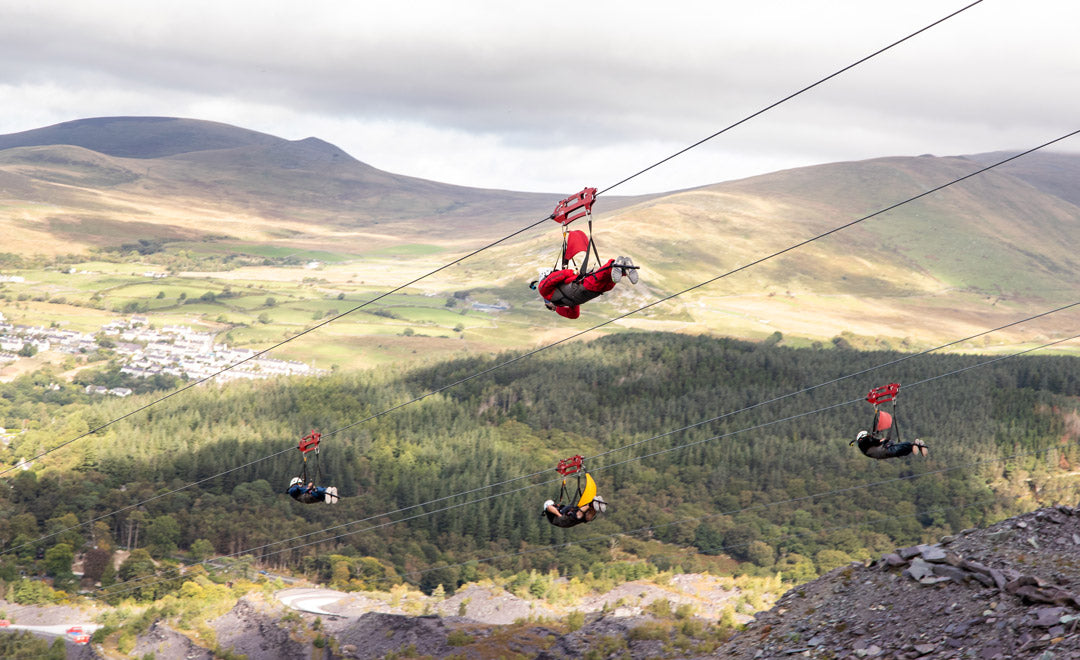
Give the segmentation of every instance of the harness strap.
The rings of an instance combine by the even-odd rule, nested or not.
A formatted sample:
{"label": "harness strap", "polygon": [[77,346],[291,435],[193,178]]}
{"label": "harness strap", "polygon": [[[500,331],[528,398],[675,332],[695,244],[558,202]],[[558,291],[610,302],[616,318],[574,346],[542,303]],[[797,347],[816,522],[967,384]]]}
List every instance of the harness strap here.
{"label": "harness strap", "polygon": [[[898,419],[896,412],[897,402],[895,398],[891,399],[893,407],[891,424],[887,430],[884,438],[880,438],[884,442],[901,442],[901,437]],[[880,404],[875,404],[875,411],[871,426],[871,430],[873,434],[877,434],[878,422],[881,413]],[[895,432],[895,441],[894,438],[894,430]]]}
{"label": "harness strap", "polygon": [[556,506],[561,506],[564,500],[570,497],[566,485],[567,477],[571,474],[577,474],[577,482],[576,493],[572,502],[577,502],[580,498],[583,492],[582,481],[582,477],[585,473],[581,455],[574,455],[576,456],[560,460],[556,469],[559,474],[563,476],[561,484],[559,498]]}
{"label": "harness strap", "polygon": [[568,247],[568,241],[569,231],[566,225],[563,225],[562,230],[562,247],[559,254],[556,259],[555,270],[562,270],[567,268],[569,261],[566,256],[566,252]]}
{"label": "harness strap", "polygon": [[592,216],[590,212],[587,217],[588,219],[588,243],[584,252],[583,260],[579,272],[575,281],[581,282],[589,273],[588,267],[590,248],[596,260],[597,267],[601,266],[601,262],[593,235],[592,226]]}
{"label": "harness strap", "polygon": [[315,475],[313,479],[308,479],[308,468],[307,455],[306,451],[303,455],[302,469],[299,476],[302,480],[305,489],[308,483],[320,484],[322,480],[321,471],[321,462],[319,458],[320,453],[317,447],[314,449],[315,459],[315,467],[314,471]]}
{"label": "harness strap", "polygon": [[890,429],[889,433],[891,438],[894,428],[895,430],[896,442],[900,443],[901,439],[899,424],[898,419],[896,412],[897,401],[895,397],[892,401],[893,413],[893,423]]}
{"label": "harness strap", "polygon": [[306,488],[307,483],[309,483],[308,477],[307,464],[307,457],[304,453],[302,463],[302,470],[298,476],[301,478],[302,486]]}

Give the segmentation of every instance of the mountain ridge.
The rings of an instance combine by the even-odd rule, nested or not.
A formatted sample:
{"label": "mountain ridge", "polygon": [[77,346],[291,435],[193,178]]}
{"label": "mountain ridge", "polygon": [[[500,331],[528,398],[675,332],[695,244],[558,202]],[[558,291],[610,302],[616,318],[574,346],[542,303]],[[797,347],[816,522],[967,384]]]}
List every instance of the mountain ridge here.
{"label": "mountain ridge", "polygon": [[[106,158],[96,166],[133,171],[136,178],[90,186],[87,191],[96,196],[115,196],[151,208],[169,200],[184,214],[204,211],[206,224],[213,224],[218,216],[234,211],[274,220],[293,219],[310,226],[328,225],[349,228],[394,223],[404,236],[435,235],[443,239],[470,238],[520,228],[525,222],[534,222],[554,204],[552,195],[465,187],[386,172],[360,161],[334,145],[313,136],[293,141],[233,126],[201,120],[160,117],[109,117],[78,120],[0,137],[0,199],[11,194],[3,191],[33,190],[39,200],[51,203],[54,196],[69,200],[72,190],[51,188],[48,173],[40,180],[42,152],[78,147]],[[618,206],[633,198],[611,197],[609,201]],[[76,216],[82,209],[76,204],[64,212]],[[190,201],[198,199],[201,209],[190,208]]]}
{"label": "mountain ridge", "polygon": [[217,122],[169,117],[148,117],[121,116],[78,119],[49,126],[0,136],[0,150],[18,147],[37,146],[68,145],[81,147],[114,157],[146,159],[165,157],[207,150],[225,149],[256,144],[265,145],[288,141],[274,136]]}
{"label": "mountain ridge", "polygon": [[[618,323],[634,327],[729,333],[758,340],[774,333],[828,339],[850,330],[895,345],[910,336],[935,341],[1075,300],[1080,293],[1080,174],[1080,155],[1035,153],[929,194],[925,193],[1008,155],[890,157],[816,165],[651,196],[600,198],[594,208],[596,245],[604,259],[627,254],[641,267],[642,285],[620,288],[588,307],[605,318],[642,305],[653,296],[695,290],[652,312]],[[256,246],[291,252],[326,251],[361,265],[368,255],[395,248],[404,255],[377,268],[404,269],[400,281],[412,280],[425,256],[440,252],[440,265],[509,233],[510,239],[476,253],[447,280],[425,279],[422,289],[433,296],[473,290],[506,303],[512,315],[528,310],[536,295],[524,287],[540,267],[551,266],[560,242],[558,225],[541,222],[561,195],[473,189],[384,172],[315,137],[292,141],[212,122],[164,118],[101,118],[0,137],[0,152],[0,205],[9,253],[67,255],[150,240],[195,252]],[[140,154],[171,153],[157,158],[124,158],[76,146],[39,144],[77,135],[83,144],[97,146],[121,133],[119,146],[105,151],[132,153],[130,145],[142,133],[149,146]],[[170,134],[182,143],[167,149],[160,144]],[[927,330],[923,318],[934,318],[937,330]]]}

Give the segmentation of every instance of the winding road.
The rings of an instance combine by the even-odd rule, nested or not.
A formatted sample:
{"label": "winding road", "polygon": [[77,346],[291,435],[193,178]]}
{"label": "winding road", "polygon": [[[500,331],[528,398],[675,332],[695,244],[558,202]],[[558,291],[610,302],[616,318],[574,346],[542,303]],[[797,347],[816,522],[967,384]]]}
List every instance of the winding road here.
{"label": "winding road", "polygon": [[347,597],[346,593],[334,590],[321,588],[294,588],[283,590],[276,593],[277,599],[287,606],[293,609],[313,614],[335,616],[341,616],[324,610],[324,607]]}

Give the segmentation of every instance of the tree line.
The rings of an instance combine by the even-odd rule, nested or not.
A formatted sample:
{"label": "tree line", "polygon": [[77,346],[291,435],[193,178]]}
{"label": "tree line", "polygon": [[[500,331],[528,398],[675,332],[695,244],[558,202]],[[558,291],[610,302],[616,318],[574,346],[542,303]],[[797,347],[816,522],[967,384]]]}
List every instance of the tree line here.
{"label": "tree line", "polygon": [[[658,333],[628,333],[556,348],[510,364],[382,416],[378,413],[517,357],[518,353],[465,358],[427,366],[195,388],[62,448],[25,470],[10,471],[0,501],[0,579],[37,571],[74,589],[71,565],[81,560],[85,583],[119,583],[160,573],[157,590],[179,588],[175,566],[235,553],[268,570],[294,571],[352,588],[376,588],[405,580],[429,591],[441,584],[447,589],[488,574],[556,570],[565,575],[597,574],[616,552],[662,570],[716,568],[802,580],[854,560],[1000,519],[1046,502],[1075,500],[1076,486],[1053,476],[1079,461],[1075,428],[1080,381],[1077,358],[1024,356],[991,362],[984,356],[926,354],[848,379],[843,377],[905,358],[900,352],[798,349],[726,339]],[[0,415],[19,430],[0,455],[9,466],[117,418],[150,399],[90,401],[37,375],[0,387]],[[553,468],[559,459],[583,454],[612,510],[587,526],[562,531],[541,518],[541,503],[560,489]],[[870,388],[900,381],[897,418],[905,438],[921,437],[930,447],[930,457],[871,462],[848,444],[870,422],[873,407],[861,399]],[[300,505],[283,492],[302,467],[296,441],[313,428],[326,433],[319,458],[323,479],[344,497],[338,505]],[[118,548],[134,551],[118,572],[108,559]],[[481,487],[543,472],[490,490]]]}

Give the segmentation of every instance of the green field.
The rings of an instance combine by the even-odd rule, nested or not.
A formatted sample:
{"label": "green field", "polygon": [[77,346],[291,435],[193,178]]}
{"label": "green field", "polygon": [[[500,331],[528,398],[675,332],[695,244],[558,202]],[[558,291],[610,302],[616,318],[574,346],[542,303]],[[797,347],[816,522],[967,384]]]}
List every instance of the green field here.
{"label": "green field", "polygon": [[[900,158],[803,168],[661,196],[596,215],[596,236],[602,258],[629,254],[640,267],[640,285],[621,284],[611,293],[586,305],[576,321],[548,312],[527,285],[539,268],[549,266],[560,242],[557,226],[546,227],[483,251],[444,271],[441,266],[491,240],[424,229],[425,223],[403,217],[398,225],[377,217],[353,224],[310,223],[276,211],[264,223],[237,211],[195,231],[182,222],[148,254],[116,245],[72,265],[67,257],[9,258],[9,263],[38,265],[4,270],[28,281],[0,284],[0,310],[20,324],[56,324],[87,329],[122,315],[147,314],[153,322],[208,327],[233,344],[260,350],[344,313],[287,349],[290,354],[349,367],[428,359],[428,355],[533,348],[580,333],[586,338],[633,329],[720,335],[760,341],[777,335],[784,346],[849,346],[865,349],[922,350],[1047,311],[1076,299],[1075,256],[1075,207],[1032,186],[1003,178],[968,184],[874,216],[838,233],[831,230],[971,169],[962,159]],[[1076,310],[1010,328],[959,350],[997,353],[1058,338],[1076,327]],[[382,294],[410,280],[415,284],[390,296]],[[1054,350],[1080,352],[1075,343]]]}
{"label": "green field", "polygon": [[[326,283],[312,280],[312,271],[289,267],[271,269],[283,279],[228,279],[210,274],[173,275],[159,280],[146,277],[144,272],[158,272],[153,264],[86,262],[70,274],[54,268],[19,271],[28,281],[0,286],[0,310],[10,322],[26,325],[51,325],[93,334],[104,324],[135,314],[146,315],[156,325],[188,325],[215,332],[218,341],[259,350],[290,340],[278,350],[283,358],[316,363],[319,368],[363,368],[377,365],[430,360],[463,352],[499,350],[530,342],[531,316],[548,321],[547,314],[525,313],[524,318],[510,319],[511,314],[473,310],[472,302],[496,303],[497,292],[477,292],[476,301],[457,299],[448,294],[420,295],[413,291],[385,295],[384,289],[355,282],[335,282],[328,292]],[[405,253],[430,254],[436,251],[415,246]],[[293,337],[321,323],[318,329],[293,341]]]}
{"label": "green field", "polygon": [[107,311],[69,305],[30,301],[19,303],[11,303],[0,301],[0,311],[8,323],[32,326],[55,326],[62,329],[86,333],[95,333],[104,325],[117,319],[118,315]]}
{"label": "green field", "polygon": [[408,257],[427,256],[445,252],[446,248],[434,245],[424,244],[403,244],[376,249],[366,253],[367,256],[376,257],[386,257],[403,256]]}
{"label": "green field", "polygon": [[316,261],[334,264],[350,261],[356,258],[354,255],[330,252],[321,250],[306,250],[293,247],[225,242],[175,242],[168,245],[169,252],[187,251],[195,254],[208,255],[234,256],[239,255],[272,259],[288,259],[300,262],[307,262]]}
{"label": "green field", "polygon": [[[569,322],[545,310],[523,281],[510,280],[491,287],[461,290],[462,282],[452,282],[441,292],[438,280],[425,280],[426,294],[407,291],[384,296],[385,289],[352,281],[324,282],[307,270],[288,266],[264,270],[268,278],[228,277],[212,273],[177,275],[149,280],[143,273],[156,271],[154,264],[85,262],[73,274],[56,269],[21,270],[25,283],[5,283],[0,290],[0,309],[10,322],[27,325],[52,325],[92,333],[106,323],[135,313],[148,315],[153,323],[197,326],[215,331],[219,341],[259,350],[284,341],[316,325],[323,326],[278,350],[291,359],[320,362],[321,367],[359,368],[405,361],[419,361],[466,352],[531,347],[565,338],[653,301],[658,294],[648,281],[633,289],[625,287],[584,307],[581,319]],[[760,341],[780,330],[785,346],[831,346],[830,339],[841,335],[855,348],[920,350],[971,331],[971,324],[950,326],[944,320],[961,308],[985,309],[992,319],[1016,319],[1030,312],[1031,305],[1008,300],[989,306],[983,294],[957,292],[950,296],[903,296],[889,299],[889,313],[900,319],[936,318],[935,322],[917,331],[867,332],[865,309],[874,307],[879,315],[886,308],[851,295],[813,296],[767,286],[762,293],[732,293],[748,285],[734,277],[693,291],[601,328],[603,333],[620,332],[627,328],[721,333]],[[964,347],[959,350],[997,353],[1037,345],[1015,334]],[[1051,325],[1039,337],[1057,338],[1063,328]],[[698,270],[677,277],[679,286],[702,274]],[[510,305],[502,312],[473,308],[477,305]],[[373,268],[362,261],[349,267],[363,273]],[[393,266],[380,258],[378,268],[393,275]],[[1056,351],[1074,354],[1080,350],[1067,344]],[[415,266],[403,261],[402,281]],[[829,310],[822,316],[811,310]],[[654,266],[641,271],[646,277]],[[997,323],[988,319],[983,328]]]}

